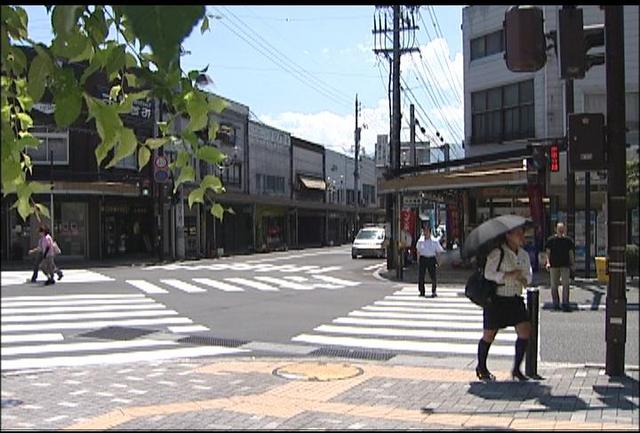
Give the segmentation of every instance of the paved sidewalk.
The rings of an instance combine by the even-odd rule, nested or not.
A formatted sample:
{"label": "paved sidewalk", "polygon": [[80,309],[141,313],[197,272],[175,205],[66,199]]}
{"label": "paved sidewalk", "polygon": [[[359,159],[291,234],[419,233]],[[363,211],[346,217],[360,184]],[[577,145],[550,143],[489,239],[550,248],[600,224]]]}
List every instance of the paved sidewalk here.
{"label": "paved sidewalk", "polygon": [[510,361],[489,360],[489,366],[499,379],[491,384],[475,380],[472,358],[437,358],[397,356],[385,362],[328,357],[267,356],[232,357],[60,369],[2,375],[2,429],[127,429],[267,429],[366,429],[440,429],[638,430],[638,371],[628,371],[624,378],[611,378],[599,367],[541,364],[537,372],[545,379],[520,383],[509,380]]}

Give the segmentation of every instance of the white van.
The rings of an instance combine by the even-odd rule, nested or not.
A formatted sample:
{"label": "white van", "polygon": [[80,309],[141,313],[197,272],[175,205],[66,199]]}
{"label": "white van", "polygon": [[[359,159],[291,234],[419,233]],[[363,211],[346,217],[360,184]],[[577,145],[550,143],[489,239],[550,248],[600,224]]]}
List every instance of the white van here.
{"label": "white van", "polygon": [[386,252],[388,241],[384,227],[365,227],[360,230],[354,240],[352,247],[352,258],[355,259],[359,256],[386,257]]}

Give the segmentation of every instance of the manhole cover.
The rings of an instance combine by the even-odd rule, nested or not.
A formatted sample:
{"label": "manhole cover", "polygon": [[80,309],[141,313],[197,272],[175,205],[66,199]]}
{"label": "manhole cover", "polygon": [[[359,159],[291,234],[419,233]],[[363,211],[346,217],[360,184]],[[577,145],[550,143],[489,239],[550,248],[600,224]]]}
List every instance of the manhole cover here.
{"label": "manhole cover", "polygon": [[2,399],[0,405],[3,408],[8,408],[18,406],[24,403],[22,402],[24,401],[13,399]]}
{"label": "manhole cover", "polygon": [[149,334],[156,332],[155,330],[143,329],[127,327],[110,326],[93,331],[77,335],[83,337],[116,340],[130,340]]}
{"label": "manhole cover", "polygon": [[396,354],[392,352],[387,352],[368,350],[338,347],[324,346],[309,353],[308,356],[328,356],[348,358],[374,360],[386,361],[394,357]]}
{"label": "manhole cover", "polygon": [[364,373],[361,368],[346,364],[336,363],[314,362],[303,362],[280,367],[274,370],[272,374],[288,379],[310,381],[327,381],[347,379],[355,377]]}
{"label": "manhole cover", "polygon": [[189,337],[182,338],[178,340],[179,343],[183,343],[199,345],[217,346],[232,347],[237,347],[241,346],[250,342],[249,340],[241,340],[221,338],[216,337],[202,336],[187,336]]}

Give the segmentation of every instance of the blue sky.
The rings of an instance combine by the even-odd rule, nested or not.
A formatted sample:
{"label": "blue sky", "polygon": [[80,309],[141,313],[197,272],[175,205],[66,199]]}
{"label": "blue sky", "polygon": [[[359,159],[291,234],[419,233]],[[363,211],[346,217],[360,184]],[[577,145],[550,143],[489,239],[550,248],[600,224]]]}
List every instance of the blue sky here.
{"label": "blue sky", "polygon": [[[362,108],[359,125],[365,124],[361,144],[372,155],[377,134],[388,134],[389,112],[387,95],[388,61],[373,54],[374,39],[372,32],[376,8],[371,5],[360,6],[207,6],[207,13],[216,17],[210,20],[210,31],[201,34],[198,26],[184,42],[184,48],[190,53],[182,58],[183,70],[200,69],[209,65],[208,73],[215,83],[208,90],[248,106],[261,121],[337,151],[345,153],[352,151],[356,92]],[[418,133],[417,140],[433,138],[437,129],[449,142],[459,142],[463,136],[462,79],[462,6],[421,6],[416,15],[417,30],[414,46],[420,47],[420,54],[404,55],[402,59],[403,86],[411,89],[403,93],[403,139],[408,139],[408,105],[417,101],[416,116],[427,133]],[[29,29],[32,38],[41,41],[51,41],[50,21],[43,6],[26,6],[30,18]]]}

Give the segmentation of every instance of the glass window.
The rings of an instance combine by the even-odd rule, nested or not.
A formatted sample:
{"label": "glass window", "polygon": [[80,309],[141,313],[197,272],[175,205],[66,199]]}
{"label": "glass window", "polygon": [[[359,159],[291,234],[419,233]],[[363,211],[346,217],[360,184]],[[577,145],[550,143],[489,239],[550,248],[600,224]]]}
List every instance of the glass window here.
{"label": "glass window", "polygon": [[519,89],[520,93],[519,98],[520,96],[520,103],[523,104],[529,103],[534,104],[534,91],[533,80],[529,80],[519,83],[520,87]]}
{"label": "glass window", "polygon": [[472,111],[475,112],[480,112],[485,111],[487,107],[486,104],[486,92],[482,91],[483,92],[477,92],[472,94]]}
{"label": "glass window", "polygon": [[503,51],[503,34],[502,29],[498,31],[490,34],[486,36],[486,55],[490,55],[498,53]]}
{"label": "glass window", "polygon": [[504,87],[504,107],[512,107],[517,106],[519,101],[518,94],[519,85],[517,83]]}
{"label": "glass window", "polygon": [[491,110],[498,109],[502,108],[502,93],[501,88],[496,88],[494,89],[490,89],[487,94],[487,109]]}
{"label": "glass window", "polygon": [[485,56],[485,39],[484,37],[480,37],[471,40],[471,60],[477,59]]}
{"label": "glass window", "polygon": [[53,163],[57,165],[69,164],[69,135],[68,130],[42,126],[32,128],[31,132],[33,136],[41,140],[41,144],[37,149],[31,148],[27,149],[27,153],[32,159],[32,163],[37,165],[42,164],[49,164],[51,152],[53,152]]}
{"label": "glass window", "polygon": [[505,110],[504,121],[505,122],[504,129],[504,138],[508,140],[517,137],[517,134],[520,129],[520,109],[515,108]]}

